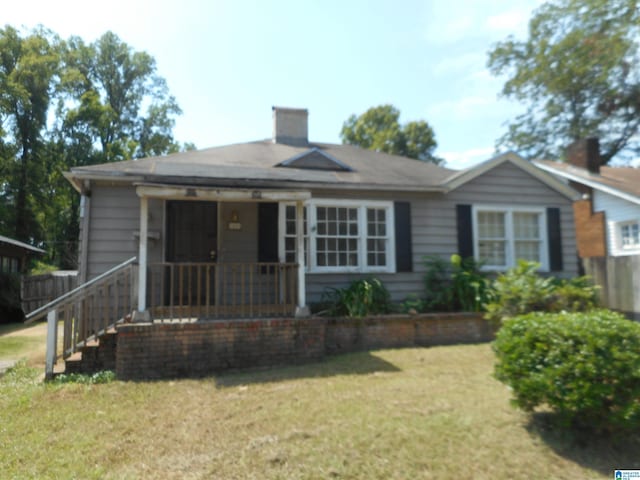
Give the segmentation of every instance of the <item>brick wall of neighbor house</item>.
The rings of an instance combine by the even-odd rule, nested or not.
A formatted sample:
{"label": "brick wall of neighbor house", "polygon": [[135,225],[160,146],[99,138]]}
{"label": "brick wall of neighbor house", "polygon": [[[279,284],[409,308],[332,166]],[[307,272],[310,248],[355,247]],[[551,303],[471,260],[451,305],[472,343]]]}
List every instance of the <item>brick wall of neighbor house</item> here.
{"label": "brick wall of neighbor house", "polygon": [[116,374],[119,379],[126,380],[201,376],[230,369],[302,363],[321,359],[326,355],[386,348],[484,342],[493,338],[492,329],[479,314],[454,313],[450,314],[397,315],[359,319],[331,318],[238,320],[175,324],[126,324],[118,327],[116,362]]}
{"label": "brick wall of neighbor house", "polygon": [[591,199],[577,200],[573,205],[574,213],[578,254],[581,258],[598,257],[603,257],[607,255],[606,242],[605,216],[604,212],[593,212]]}

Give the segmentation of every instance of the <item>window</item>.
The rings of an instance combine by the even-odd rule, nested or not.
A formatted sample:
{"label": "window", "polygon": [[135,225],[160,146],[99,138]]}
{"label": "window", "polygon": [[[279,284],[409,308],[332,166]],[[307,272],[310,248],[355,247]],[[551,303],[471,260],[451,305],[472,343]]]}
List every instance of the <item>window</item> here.
{"label": "window", "polygon": [[540,263],[543,270],[548,270],[548,263],[546,225],[546,218],[544,209],[523,209],[474,206],[475,257],[484,264],[486,269],[501,270],[514,266],[519,258]]}
{"label": "window", "polygon": [[[304,216],[305,256],[308,272],[395,272],[394,244],[393,229],[393,204],[389,202],[369,201],[363,202],[340,200],[318,200],[307,201]],[[296,207],[292,204],[281,204],[281,257],[287,262],[295,262],[296,254]]]}
{"label": "window", "polygon": [[[286,204],[280,207],[284,209],[284,215],[280,214],[280,218],[284,218],[284,224],[283,228],[284,232],[284,241],[283,250],[281,257],[287,263],[295,263],[297,260],[297,251],[296,208],[295,204]],[[308,210],[305,206],[304,211],[303,229],[305,238],[305,257],[306,265],[309,265],[308,253],[309,251],[308,245],[307,218]]]}
{"label": "window", "polygon": [[620,229],[621,247],[624,249],[631,249],[640,248],[640,224],[637,222],[626,222],[621,224],[620,225]]}

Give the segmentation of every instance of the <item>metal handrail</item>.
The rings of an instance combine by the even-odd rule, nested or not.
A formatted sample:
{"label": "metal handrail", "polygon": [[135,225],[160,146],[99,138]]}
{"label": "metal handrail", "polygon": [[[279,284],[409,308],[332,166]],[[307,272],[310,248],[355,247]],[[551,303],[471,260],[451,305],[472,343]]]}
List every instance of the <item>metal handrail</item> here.
{"label": "metal handrail", "polygon": [[50,302],[28,314],[25,318],[25,324],[29,324],[43,317],[51,310],[57,307],[64,302],[78,294],[107,277],[132,264],[136,261],[137,257],[133,257],[114,267],[91,280],[86,282],[72,290],[64,294]]}

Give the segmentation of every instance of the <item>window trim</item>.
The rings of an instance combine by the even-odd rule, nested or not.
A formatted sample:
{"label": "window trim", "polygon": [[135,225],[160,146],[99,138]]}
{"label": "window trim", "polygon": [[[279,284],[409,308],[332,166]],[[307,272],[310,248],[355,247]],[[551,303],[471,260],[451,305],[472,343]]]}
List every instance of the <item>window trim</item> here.
{"label": "window trim", "polygon": [[618,237],[618,249],[622,252],[628,253],[635,252],[640,250],[640,243],[632,245],[624,245],[623,233],[622,231],[624,226],[637,224],[640,230],[640,220],[636,219],[630,219],[632,220],[627,220],[616,222],[616,233]]}
{"label": "window trim", "polygon": [[[304,258],[309,263],[304,267],[307,273],[396,273],[395,248],[395,224],[394,205],[393,201],[367,200],[355,200],[320,198],[314,198],[304,202],[304,206],[307,210],[307,235],[304,240],[308,250]],[[316,238],[317,226],[317,207],[337,208],[344,207],[358,209],[358,235],[357,240],[358,266],[317,266]],[[387,266],[367,266],[367,208],[385,209],[386,227],[386,252]],[[280,260],[285,261],[286,206],[297,205],[292,202],[280,202],[279,219],[279,252]]]}
{"label": "window trim", "polygon": [[505,234],[506,250],[505,255],[506,265],[492,265],[486,264],[482,266],[482,270],[491,271],[504,271],[515,266],[517,260],[515,257],[515,243],[513,221],[513,213],[534,213],[539,215],[538,219],[540,235],[540,266],[539,271],[546,272],[550,271],[549,260],[549,243],[547,227],[547,212],[545,207],[519,206],[511,206],[496,204],[473,204],[472,209],[473,251],[475,260],[480,260],[479,253],[479,239],[478,212],[484,212],[505,213]]}

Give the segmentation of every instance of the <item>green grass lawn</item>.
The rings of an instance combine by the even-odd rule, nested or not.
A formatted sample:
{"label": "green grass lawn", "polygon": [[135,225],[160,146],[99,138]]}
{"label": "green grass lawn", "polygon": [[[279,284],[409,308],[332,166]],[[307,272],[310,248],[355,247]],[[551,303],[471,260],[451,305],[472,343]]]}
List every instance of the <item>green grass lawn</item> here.
{"label": "green grass lawn", "polygon": [[533,419],[509,406],[509,391],[491,376],[494,358],[489,345],[481,345],[389,350],[338,356],[310,365],[231,374],[198,380],[142,382],[114,382],[102,385],[42,384],[35,378],[40,372],[21,366],[0,380],[0,462],[3,478],[224,479],[454,479],[463,478],[486,479],[612,478],[614,468],[640,468],[640,437],[599,439],[570,436],[551,429],[542,413]]}
{"label": "green grass lawn", "polygon": [[32,325],[25,325],[21,323],[15,323],[0,325],[0,360],[16,360],[25,359],[30,366],[39,366],[43,365],[46,346],[46,321]]}

